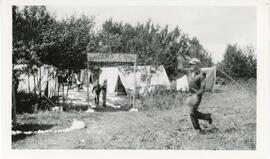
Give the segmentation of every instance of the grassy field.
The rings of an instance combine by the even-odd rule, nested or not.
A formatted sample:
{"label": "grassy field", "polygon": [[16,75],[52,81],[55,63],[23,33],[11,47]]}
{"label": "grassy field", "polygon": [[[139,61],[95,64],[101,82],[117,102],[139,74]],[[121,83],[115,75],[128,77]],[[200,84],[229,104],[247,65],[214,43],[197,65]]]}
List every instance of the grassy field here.
{"label": "grassy field", "polygon": [[[205,122],[201,122],[202,127],[206,130],[206,134],[197,134],[193,131],[187,110],[183,105],[179,96],[166,95],[164,98],[146,99],[140,104],[147,106],[149,102],[147,110],[137,112],[117,111],[86,113],[82,111],[66,112],[40,112],[36,114],[24,114],[18,115],[18,120],[19,124],[18,129],[26,131],[31,130],[45,130],[49,129],[54,130],[69,128],[74,118],[85,122],[86,128],[69,132],[28,135],[17,135],[12,137],[12,148],[15,149],[167,149],[196,150],[200,149],[209,150],[252,150],[256,149],[256,82],[250,81],[242,84],[249,90],[230,85],[218,87],[216,93],[206,93],[203,98],[200,108],[201,112],[208,112],[212,113],[213,119],[213,124],[209,125]],[[156,103],[156,109],[153,107]]]}

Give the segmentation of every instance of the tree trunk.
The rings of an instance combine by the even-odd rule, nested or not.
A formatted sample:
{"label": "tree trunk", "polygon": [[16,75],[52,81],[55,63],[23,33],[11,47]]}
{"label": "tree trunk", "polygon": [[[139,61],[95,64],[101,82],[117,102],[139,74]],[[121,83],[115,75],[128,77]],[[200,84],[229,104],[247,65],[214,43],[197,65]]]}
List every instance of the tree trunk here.
{"label": "tree trunk", "polygon": [[[69,100],[68,99],[69,86],[67,86],[67,91],[66,100]],[[67,102],[68,101],[66,101],[66,102]]]}
{"label": "tree trunk", "polygon": [[41,97],[41,88],[42,90],[41,85],[42,81],[41,72],[41,66],[39,69],[40,82],[39,83],[39,91],[40,89],[39,94],[40,99]]}
{"label": "tree trunk", "polygon": [[16,126],[17,124],[16,109],[16,98],[15,93],[16,95],[14,87],[12,85],[12,100],[13,98],[12,103],[12,122],[13,126]]}
{"label": "tree trunk", "polygon": [[60,98],[59,100],[60,88],[59,76],[59,72],[57,68],[56,79],[57,77],[57,102],[59,105]]}
{"label": "tree trunk", "polygon": [[63,107],[65,105],[64,96],[64,84],[62,82],[62,99]]}
{"label": "tree trunk", "polygon": [[30,77],[29,73],[27,73],[28,77],[28,89],[29,93],[31,93],[30,86]]}
{"label": "tree trunk", "polygon": [[17,114],[17,109],[16,109],[20,102],[20,101],[21,100],[17,99],[18,95],[19,79],[20,78],[17,78],[14,71],[12,71],[12,122],[15,127],[17,123],[16,112]]}
{"label": "tree trunk", "polygon": [[40,67],[38,73],[39,71],[39,81],[38,86],[39,84],[38,88],[39,86],[39,97],[38,104],[38,108],[41,108],[41,69]]}
{"label": "tree trunk", "polygon": [[53,74],[53,78],[55,83],[53,84],[55,84],[54,89],[54,91],[53,96],[54,96],[58,95],[56,93],[58,80],[57,79],[57,72],[54,76]]}

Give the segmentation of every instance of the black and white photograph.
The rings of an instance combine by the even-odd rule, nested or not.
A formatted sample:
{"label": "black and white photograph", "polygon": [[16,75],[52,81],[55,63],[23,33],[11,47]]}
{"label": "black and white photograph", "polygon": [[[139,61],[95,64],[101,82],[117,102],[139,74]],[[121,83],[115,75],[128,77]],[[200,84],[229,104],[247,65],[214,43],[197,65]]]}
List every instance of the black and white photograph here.
{"label": "black and white photograph", "polygon": [[146,149],[207,150],[256,150],[256,75],[257,69],[256,46],[256,7],[155,7],[133,6],[107,7],[26,5],[12,5],[12,149]]}
{"label": "black and white photograph", "polygon": [[[1,137],[5,144],[5,154],[12,153],[25,154],[31,150],[53,150],[58,154],[53,157],[60,157],[60,150],[70,150],[63,156],[71,157],[70,151],[83,156],[87,153],[119,152],[137,154],[148,153],[161,153],[180,152],[186,155],[214,153],[231,153],[246,152],[245,155],[266,157],[266,136],[269,131],[269,114],[267,106],[269,102],[269,75],[270,21],[270,3],[262,1],[250,5],[211,5],[207,3],[200,5],[185,5],[180,2],[173,5],[160,3],[154,4],[134,2],[127,3],[95,5],[100,3],[58,2],[54,3],[6,2],[5,13],[1,20],[3,24],[8,19],[1,34],[2,45],[1,66],[1,107],[3,129]],[[263,22],[265,10],[268,5],[267,15],[268,21]],[[175,155],[176,158],[188,158]],[[164,154],[163,157],[172,157]]]}

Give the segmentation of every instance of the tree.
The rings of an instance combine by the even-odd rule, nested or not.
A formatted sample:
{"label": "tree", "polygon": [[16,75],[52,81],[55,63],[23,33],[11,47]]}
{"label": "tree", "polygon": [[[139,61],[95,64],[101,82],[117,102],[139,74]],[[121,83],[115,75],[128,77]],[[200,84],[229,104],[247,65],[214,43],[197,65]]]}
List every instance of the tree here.
{"label": "tree", "polygon": [[43,38],[44,44],[41,46],[43,51],[42,61],[49,64],[53,65],[60,69],[78,69],[85,68],[86,56],[85,52],[91,52],[95,51],[98,46],[98,41],[96,35],[94,31],[94,26],[95,24],[93,16],[89,17],[84,15],[78,17],[72,16],[68,18],[58,21],[52,26],[50,30],[46,32]]}
{"label": "tree", "polygon": [[40,50],[40,47],[43,43],[43,35],[47,29],[54,21],[53,17],[48,13],[45,6],[26,6],[22,9],[20,9],[16,6],[13,6],[12,10],[13,18],[13,64],[22,63],[32,65],[40,65],[41,63],[40,58],[42,50]]}
{"label": "tree", "polygon": [[[12,54],[13,59],[13,64],[26,64],[26,67],[16,70],[16,74],[15,72],[13,78],[18,84],[19,79],[19,75],[23,73],[27,73],[28,77],[32,74],[35,76],[37,72],[36,66],[41,66],[42,62],[40,60],[42,51],[40,47],[43,43],[42,36],[48,27],[54,22],[53,18],[47,11],[45,6],[26,6],[21,9],[14,5],[12,8],[12,19],[13,17],[12,26],[13,31],[12,42],[13,49]],[[17,92],[17,87],[15,87],[15,91]],[[30,87],[29,90],[30,92]]]}
{"label": "tree", "polygon": [[245,61],[247,68],[248,72],[247,77],[249,77],[256,78],[257,76],[257,59],[255,54],[255,50],[253,46],[249,45],[243,48],[243,52],[245,56],[246,62]]}
{"label": "tree", "polygon": [[236,44],[232,45],[227,45],[227,47],[222,61],[218,64],[221,69],[226,73],[231,76],[235,78],[246,78],[244,79],[251,78],[256,78],[256,64],[257,66],[256,58],[254,53],[254,49],[252,46],[248,46],[243,49],[242,49]]}
{"label": "tree", "polygon": [[154,25],[150,19],[144,23],[138,23],[134,26],[128,23],[123,24],[122,22],[114,22],[111,18],[103,24],[102,28],[99,33],[99,39],[101,44],[98,49],[99,52],[116,53],[122,52],[125,53],[137,54],[137,61],[138,65],[164,65],[170,79],[174,79],[178,75],[177,66],[178,61],[177,57],[180,55],[200,58],[205,66],[212,66],[212,59],[210,55],[202,46],[196,38],[190,39],[188,35],[184,33],[177,27],[170,32],[167,25],[163,28],[158,25]]}
{"label": "tree", "polygon": [[206,51],[200,43],[198,39],[194,37],[190,41],[191,47],[190,45],[189,56],[191,57],[195,57],[201,60],[202,64],[202,66],[207,67],[209,67],[213,65],[212,58],[210,54]]}

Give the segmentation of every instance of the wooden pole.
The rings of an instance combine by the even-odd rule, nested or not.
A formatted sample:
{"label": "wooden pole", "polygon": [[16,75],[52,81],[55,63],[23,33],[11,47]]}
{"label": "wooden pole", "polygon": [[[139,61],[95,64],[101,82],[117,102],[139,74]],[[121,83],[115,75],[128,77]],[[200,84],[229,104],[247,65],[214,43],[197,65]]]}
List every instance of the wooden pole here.
{"label": "wooden pole", "polygon": [[60,101],[60,89],[61,83],[59,81],[59,73],[57,69],[57,100],[59,105]]}
{"label": "wooden pole", "polygon": [[89,66],[89,62],[87,62],[87,66],[86,75],[87,80],[86,78],[87,82],[87,105],[89,109],[90,107],[90,103],[89,90],[89,81],[88,74]]}
{"label": "wooden pole", "polygon": [[41,85],[42,79],[41,66],[38,68],[38,73],[36,74],[39,74],[39,84],[38,82],[39,93],[38,106],[39,108],[41,105],[41,94],[42,96],[41,92],[42,90]]}
{"label": "wooden pole", "polygon": [[41,100],[41,98],[42,84],[42,78],[41,67],[39,67],[39,74],[40,78],[39,85],[39,96]]}
{"label": "wooden pole", "polygon": [[133,108],[137,107],[135,105],[136,91],[136,57],[135,55],[134,69],[134,87],[133,100]]}

